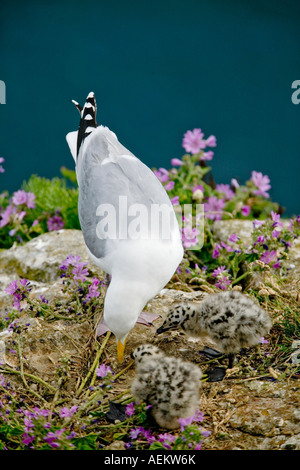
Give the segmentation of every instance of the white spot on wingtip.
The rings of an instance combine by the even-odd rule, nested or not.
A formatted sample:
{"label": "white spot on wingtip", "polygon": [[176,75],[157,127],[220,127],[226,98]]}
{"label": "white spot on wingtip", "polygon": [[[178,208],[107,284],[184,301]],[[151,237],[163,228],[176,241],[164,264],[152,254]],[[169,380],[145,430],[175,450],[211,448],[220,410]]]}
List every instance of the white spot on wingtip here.
{"label": "white spot on wingtip", "polygon": [[86,135],[86,133],[90,133],[94,131],[95,129],[95,127],[90,127],[90,126],[86,128],[85,133]]}

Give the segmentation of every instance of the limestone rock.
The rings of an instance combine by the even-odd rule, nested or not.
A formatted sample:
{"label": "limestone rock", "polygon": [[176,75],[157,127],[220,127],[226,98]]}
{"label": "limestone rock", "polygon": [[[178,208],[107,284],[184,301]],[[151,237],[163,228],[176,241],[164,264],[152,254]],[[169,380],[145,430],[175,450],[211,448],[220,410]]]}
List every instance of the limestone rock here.
{"label": "limestone rock", "polygon": [[51,282],[57,279],[61,273],[59,267],[62,261],[70,254],[79,255],[83,262],[89,262],[90,269],[96,273],[102,272],[96,266],[91,263],[86,250],[81,230],[60,230],[45,233],[20,246],[15,245],[9,249],[0,251],[0,271],[6,275],[12,274],[16,274],[20,277],[41,282]]}

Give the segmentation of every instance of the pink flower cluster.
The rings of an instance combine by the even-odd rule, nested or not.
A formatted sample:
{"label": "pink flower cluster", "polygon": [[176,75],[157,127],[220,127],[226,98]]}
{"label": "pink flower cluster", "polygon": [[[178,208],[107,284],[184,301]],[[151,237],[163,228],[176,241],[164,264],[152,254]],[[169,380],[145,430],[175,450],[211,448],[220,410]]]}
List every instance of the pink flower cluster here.
{"label": "pink flower cluster", "polygon": [[72,271],[71,272],[76,283],[77,284],[79,280],[83,282],[87,281],[85,276],[89,275],[88,274],[88,270],[86,267],[88,263],[84,262],[80,262],[80,256],[78,255],[73,256],[71,253],[65,260],[64,260],[60,267],[60,269],[64,271],[68,271],[69,266],[73,267]]}
{"label": "pink flower cluster", "polygon": [[[0,228],[6,226],[10,221],[21,222],[26,214],[26,209],[35,209],[35,199],[36,197],[34,193],[23,191],[25,190],[21,190],[14,192],[13,196],[11,199],[9,204],[3,211],[0,215],[1,216],[0,223]],[[11,236],[15,234],[11,233]]]}
{"label": "pink flower cluster", "polygon": [[57,214],[56,214],[52,216],[47,220],[47,227],[49,231],[54,231],[61,230],[64,226],[64,222],[61,216]]}
{"label": "pink flower cluster", "polygon": [[10,283],[8,287],[8,288],[5,289],[5,292],[13,296],[13,307],[20,311],[22,310],[21,307],[21,301],[25,299],[30,291],[31,290],[31,286],[29,281],[25,279],[20,279],[19,281],[15,280]]}
{"label": "pink flower cluster", "polygon": [[222,199],[218,199],[217,196],[211,196],[207,198],[207,202],[204,203],[204,207],[205,215],[208,219],[215,220],[221,220],[222,218],[222,213],[225,205],[225,201]]}
{"label": "pink flower cluster", "polygon": [[221,266],[214,270],[212,276],[213,274],[213,277],[217,278],[217,282],[216,282],[215,286],[222,290],[226,290],[227,288],[231,283],[231,282],[228,275],[228,271],[225,266]]}

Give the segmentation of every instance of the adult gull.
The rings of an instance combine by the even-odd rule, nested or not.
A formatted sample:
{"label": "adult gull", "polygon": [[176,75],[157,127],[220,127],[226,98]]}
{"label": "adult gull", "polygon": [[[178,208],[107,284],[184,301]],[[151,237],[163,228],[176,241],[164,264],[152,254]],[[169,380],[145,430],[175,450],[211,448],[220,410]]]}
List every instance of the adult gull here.
{"label": "adult gull", "polygon": [[145,305],[168,283],[182,259],[183,250],[178,223],[172,204],[164,188],[153,172],[118,141],[116,134],[107,127],[97,124],[96,119],[97,108],[94,93],[90,92],[83,108],[73,100],[81,115],[78,131],[68,133],[66,138],[76,165],[76,172],[79,189],[78,211],[81,228],[88,253],[92,261],[109,275],[111,279],[105,295],[103,320],[116,338],[118,360],[122,362],[127,335],[135,325]]}

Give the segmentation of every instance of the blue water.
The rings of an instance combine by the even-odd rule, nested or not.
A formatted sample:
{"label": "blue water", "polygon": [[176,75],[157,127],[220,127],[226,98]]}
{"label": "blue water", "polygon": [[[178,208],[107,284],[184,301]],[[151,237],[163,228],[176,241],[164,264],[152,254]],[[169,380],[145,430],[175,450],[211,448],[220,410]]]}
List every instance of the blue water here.
{"label": "blue water", "polygon": [[217,136],[218,144],[212,164],[215,181],[228,184],[233,176],[243,183],[250,177],[252,169],[269,175],[272,184],[271,197],[285,207],[288,215],[300,213],[299,175],[300,171],[300,106],[292,103],[292,82],[300,78],[300,2],[296,0],[275,1],[259,0],[171,0],[54,1],[14,1],[2,0],[0,8],[0,79],[6,83],[6,104],[0,104],[0,157],[5,158],[5,173],[0,176],[0,189],[16,190],[33,173],[48,177],[57,176],[62,165],[72,168],[73,163],[64,135],[78,126],[78,113],[71,102],[71,98],[83,102],[89,91],[95,91],[98,104],[98,122],[110,127],[124,145],[151,167],[170,167],[170,159],[184,154],[181,144],[183,134],[188,129],[201,127],[206,136],[213,134]]}

